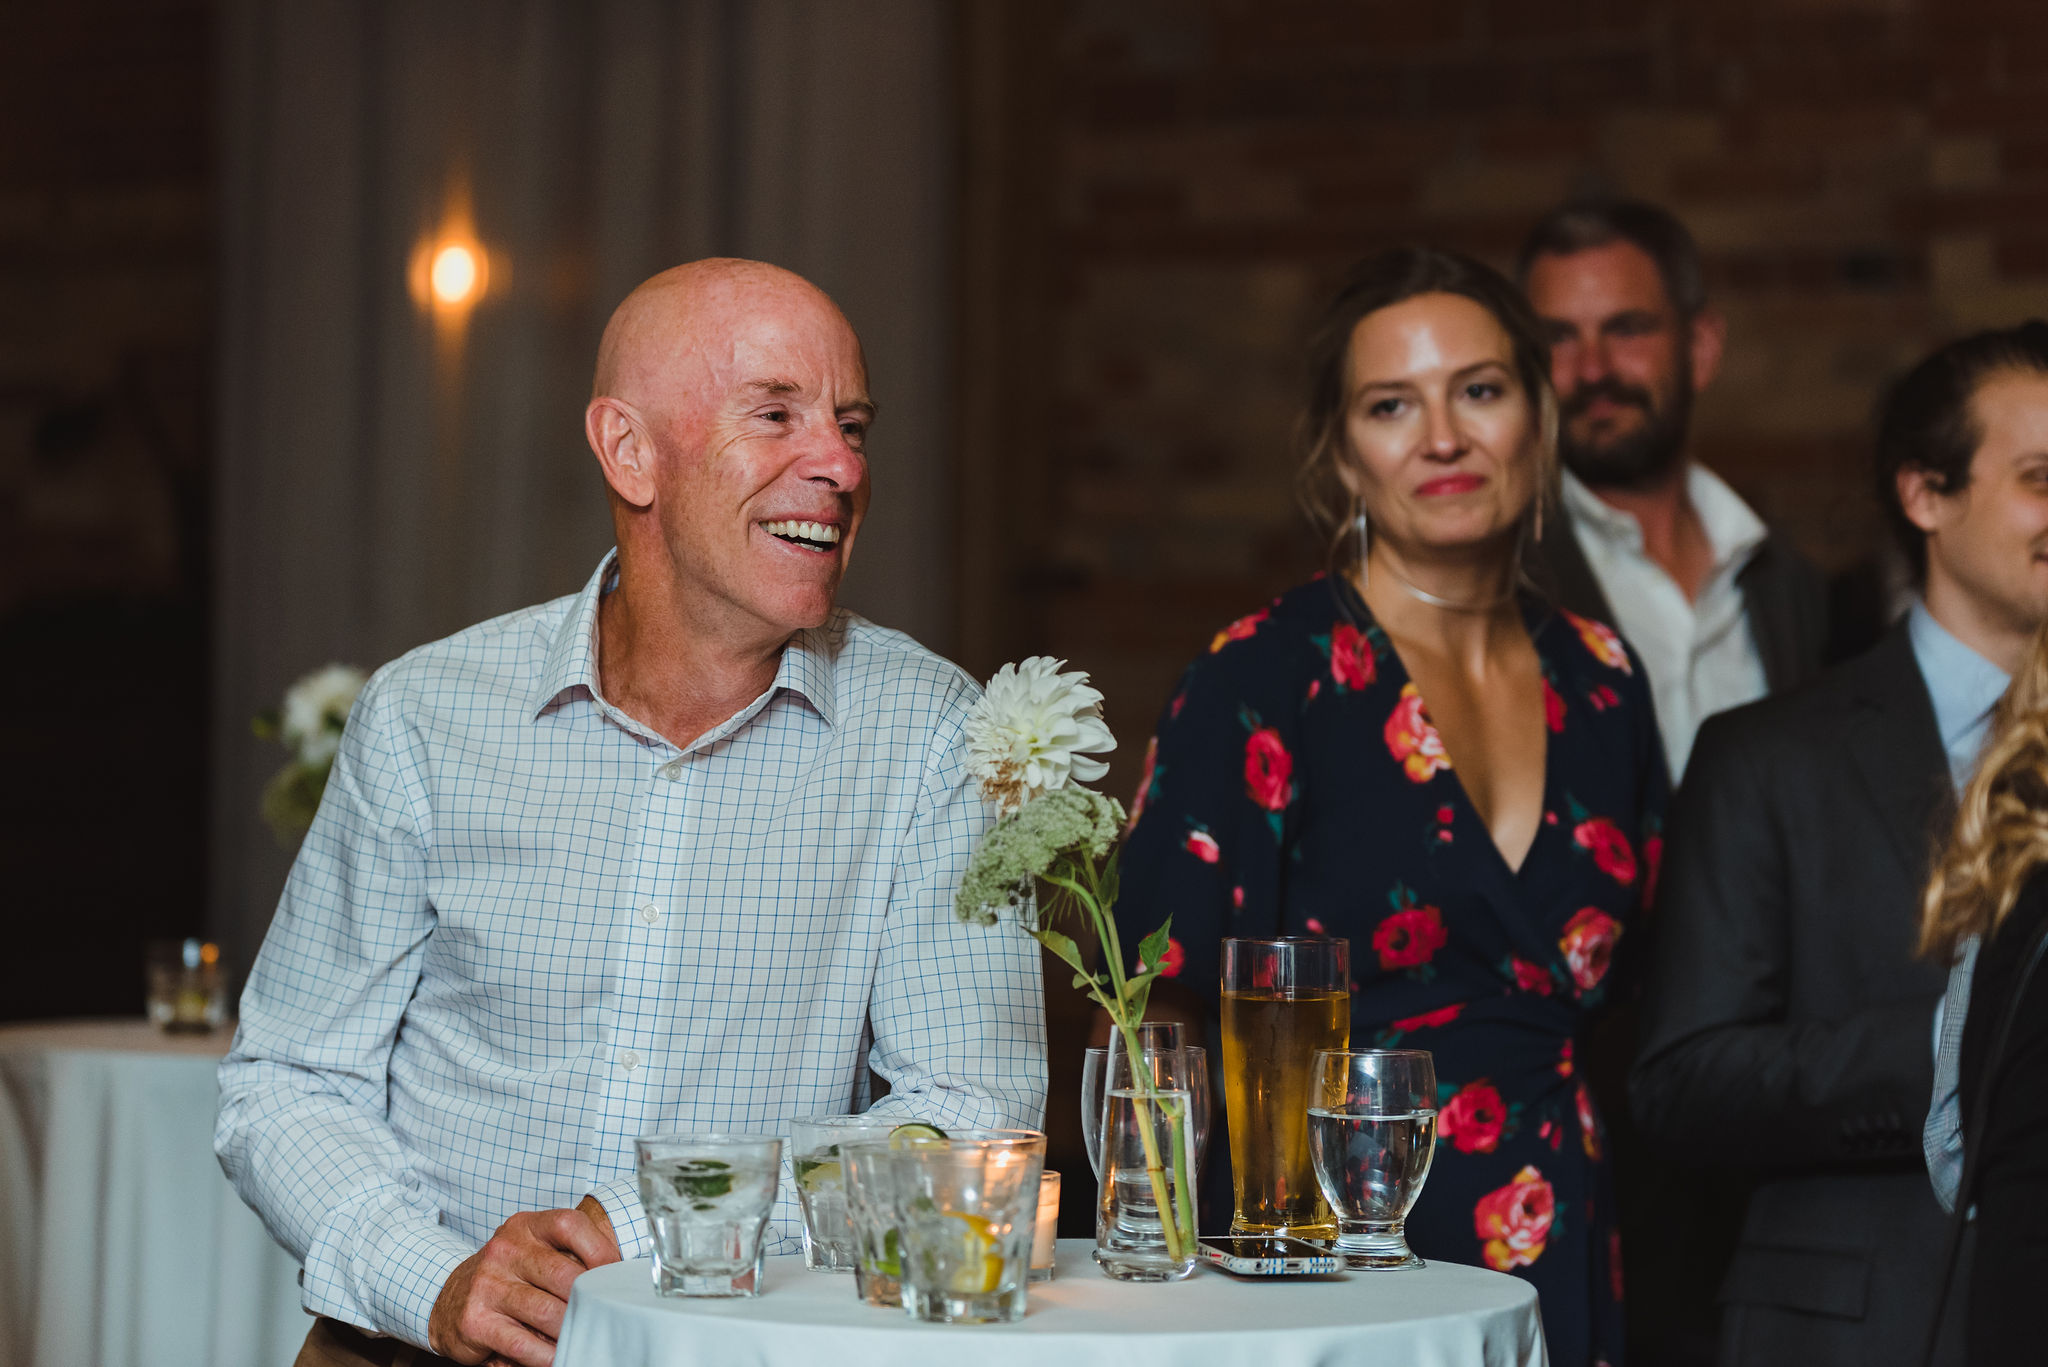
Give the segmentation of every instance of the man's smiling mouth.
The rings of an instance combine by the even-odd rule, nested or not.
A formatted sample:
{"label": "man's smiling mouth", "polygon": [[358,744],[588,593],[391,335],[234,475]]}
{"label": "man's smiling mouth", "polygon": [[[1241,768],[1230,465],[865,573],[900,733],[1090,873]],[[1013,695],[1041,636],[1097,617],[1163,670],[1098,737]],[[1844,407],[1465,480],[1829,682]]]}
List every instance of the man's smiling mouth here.
{"label": "man's smiling mouth", "polygon": [[807,521],[783,520],[760,523],[761,527],[769,534],[790,543],[810,550],[823,552],[832,550],[841,540],[841,529],[836,525]]}

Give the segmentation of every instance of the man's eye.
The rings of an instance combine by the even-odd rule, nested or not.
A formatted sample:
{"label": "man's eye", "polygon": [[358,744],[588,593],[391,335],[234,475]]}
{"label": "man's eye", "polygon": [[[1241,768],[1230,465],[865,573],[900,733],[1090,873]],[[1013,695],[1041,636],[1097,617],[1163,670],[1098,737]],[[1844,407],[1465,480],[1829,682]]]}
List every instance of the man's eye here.
{"label": "man's eye", "polygon": [[840,423],[840,430],[850,445],[859,446],[864,439],[865,431],[865,425],[854,420]]}
{"label": "man's eye", "polygon": [[762,415],[766,420],[779,423],[787,423],[791,417],[788,411],[779,409],[766,411]]}

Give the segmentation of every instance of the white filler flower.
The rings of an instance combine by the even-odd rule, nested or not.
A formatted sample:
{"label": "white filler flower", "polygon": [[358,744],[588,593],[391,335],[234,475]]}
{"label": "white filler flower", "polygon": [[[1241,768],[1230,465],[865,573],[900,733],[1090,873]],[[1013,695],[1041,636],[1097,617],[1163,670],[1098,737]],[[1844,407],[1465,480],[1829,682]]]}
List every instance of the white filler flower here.
{"label": "white filler flower", "polygon": [[353,701],[365,682],[364,672],[349,666],[335,664],[304,676],[289,688],[284,696],[280,728],[284,744],[295,753],[301,763],[311,766],[323,765],[334,757]]}
{"label": "white filler flower", "polygon": [[1038,655],[1002,668],[989,680],[985,694],[970,713],[966,726],[970,749],[969,766],[986,797],[1012,813],[1037,794],[1056,791],[1071,782],[1093,782],[1107,773],[1107,763],[1090,756],[1114,750],[1116,741],[1100,716],[1103,695],[1089,684],[1086,671],[1060,672],[1066,661]]}

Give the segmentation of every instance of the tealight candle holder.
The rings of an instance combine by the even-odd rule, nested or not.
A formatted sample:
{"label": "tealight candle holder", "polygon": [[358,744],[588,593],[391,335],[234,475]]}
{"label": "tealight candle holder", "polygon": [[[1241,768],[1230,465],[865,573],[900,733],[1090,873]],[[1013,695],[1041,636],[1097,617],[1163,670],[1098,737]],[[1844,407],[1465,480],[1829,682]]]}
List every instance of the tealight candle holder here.
{"label": "tealight candle holder", "polygon": [[1044,1172],[1041,1177],[1034,1237],[1030,1259],[1028,1280],[1034,1283],[1054,1279],[1058,1220],[1060,1205],[1061,1180],[1059,1172]]}

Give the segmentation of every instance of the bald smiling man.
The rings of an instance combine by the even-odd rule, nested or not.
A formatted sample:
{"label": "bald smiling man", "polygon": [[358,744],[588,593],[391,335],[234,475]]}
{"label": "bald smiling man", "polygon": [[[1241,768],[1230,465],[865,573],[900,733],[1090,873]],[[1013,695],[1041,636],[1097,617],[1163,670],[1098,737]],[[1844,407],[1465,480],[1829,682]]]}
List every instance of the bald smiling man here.
{"label": "bald smiling man", "polygon": [[[875,413],[858,338],[828,296],[793,274],[759,263],[714,259],[656,275],[619,306],[603,337],[585,430],[608,489],[617,543],[579,594],[480,624],[384,666],[364,689],[243,998],[236,1043],[221,1068],[217,1153],[236,1187],[304,1266],[304,1304],[318,1318],[299,1363],[550,1362],[575,1275],[650,1247],[635,1184],[633,1138],[659,1129],[783,1133],[789,1119],[866,1109],[869,1069],[892,1088],[875,1109],[948,1126],[1038,1126],[1046,1078],[1037,946],[1015,924],[972,936],[955,926],[950,900],[989,816],[967,778],[964,723],[978,688],[943,659],[834,605],[869,498],[867,433]],[[772,1252],[798,1248],[798,1212],[786,1176],[771,1225]]]}

